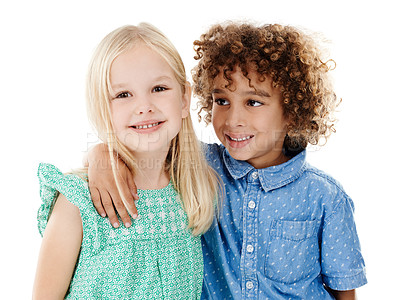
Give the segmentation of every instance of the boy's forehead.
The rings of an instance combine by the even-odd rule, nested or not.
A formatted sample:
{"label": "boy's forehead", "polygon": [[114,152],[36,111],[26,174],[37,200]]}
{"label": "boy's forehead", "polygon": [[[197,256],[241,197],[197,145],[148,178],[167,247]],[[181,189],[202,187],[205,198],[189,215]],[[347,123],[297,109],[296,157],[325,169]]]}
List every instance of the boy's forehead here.
{"label": "boy's forehead", "polygon": [[218,74],[213,81],[213,91],[229,87],[229,90],[235,89],[237,85],[243,87],[247,86],[250,89],[256,91],[260,90],[261,95],[266,87],[267,89],[272,88],[272,78],[266,75],[258,73],[255,68],[248,68],[247,70],[243,70],[237,66],[232,71],[228,71],[221,67]]}

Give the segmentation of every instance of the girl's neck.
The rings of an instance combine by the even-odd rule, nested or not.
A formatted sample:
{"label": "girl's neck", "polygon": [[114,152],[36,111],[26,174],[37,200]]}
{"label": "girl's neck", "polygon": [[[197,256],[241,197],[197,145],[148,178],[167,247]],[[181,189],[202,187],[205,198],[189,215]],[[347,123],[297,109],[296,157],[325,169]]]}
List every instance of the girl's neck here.
{"label": "girl's neck", "polygon": [[147,190],[152,189],[158,189],[166,187],[170,181],[169,174],[165,169],[165,163],[166,155],[156,155],[158,156],[150,155],[140,155],[140,157],[136,154],[135,156],[138,168],[137,172],[134,176],[134,180],[136,185],[138,189],[143,189]]}

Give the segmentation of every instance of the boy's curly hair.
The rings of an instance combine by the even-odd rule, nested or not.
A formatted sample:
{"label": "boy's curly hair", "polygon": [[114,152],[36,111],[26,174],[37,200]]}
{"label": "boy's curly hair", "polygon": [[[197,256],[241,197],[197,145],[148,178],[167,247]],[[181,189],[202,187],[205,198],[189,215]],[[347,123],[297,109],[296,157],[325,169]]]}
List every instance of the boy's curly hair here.
{"label": "boy's curly hair", "polygon": [[194,86],[194,94],[199,97],[200,110],[198,113],[200,121],[202,111],[207,112],[203,120],[208,124],[211,120],[211,111],[213,103],[212,94],[214,80],[222,68],[224,74],[224,78],[228,81],[227,88],[232,84],[231,73],[237,65],[248,79],[248,72],[250,67],[255,67],[261,81],[265,80],[265,76],[271,76],[274,87],[280,88],[283,98],[282,104],[285,116],[288,120],[288,130],[284,145],[284,150],[297,152],[300,150],[305,149],[308,143],[317,145],[321,137],[326,139],[334,129],[334,122],[333,113],[339,103],[333,90],[328,72],[330,70],[329,63],[336,64],[331,60],[323,61],[321,52],[313,39],[294,27],[277,25],[264,25],[259,27],[251,24],[228,23],[215,25],[198,40],[194,41],[194,48],[197,54],[194,58],[198,60],[198,64],[192,71]]}

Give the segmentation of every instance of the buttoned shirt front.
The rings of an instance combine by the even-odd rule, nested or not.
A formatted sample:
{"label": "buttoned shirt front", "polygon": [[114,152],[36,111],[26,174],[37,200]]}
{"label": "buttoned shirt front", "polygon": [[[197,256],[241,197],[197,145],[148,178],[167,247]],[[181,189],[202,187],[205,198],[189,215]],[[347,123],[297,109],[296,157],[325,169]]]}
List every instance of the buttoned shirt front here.
{"label": "buttoned shirt front", "polygon": [[204,263],[205,268],[204,273],[202,299],[335,299],[324,289],[324,284],[333,289],[342,290],[354,289],[366,283],[365,270],[353,216],[353,203],[338,182],[321,171],[309,165],[306,161],[306,151],[302,152],[284,164],[263,169],[256,169],[246,162],[233,159],[222,145],[205,145],[208,162],[220,174],[225,190],[224,198],[220,202],[219,216],[215,218],[210,230],[203,235],[202,240]]}

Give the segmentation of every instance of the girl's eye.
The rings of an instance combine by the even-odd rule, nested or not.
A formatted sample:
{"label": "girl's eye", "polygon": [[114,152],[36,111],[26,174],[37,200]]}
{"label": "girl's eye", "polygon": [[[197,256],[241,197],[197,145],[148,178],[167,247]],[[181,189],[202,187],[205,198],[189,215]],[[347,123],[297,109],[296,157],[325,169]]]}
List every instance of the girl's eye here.
{"label": "girl's eye", "polygon": [[128,92],[123,92],[119,93],[116,97],[117,98],[125,98],[133,96]]}
{"label": "girl's eye", "polygon": [[161,86],[158,86],[154,87],[152,91],[155,92],[161,92],[167,90],[167,88]]}
{"label": "girl's eye", "polygon": [[229,105],[229,102],[227,100],[220,98],[217,99],[216,98],[214,102],[221,106]]}
{"label": "girl's eye", "polygon": [[247,104],[248,106],[257,107],[262,105],[264,104],[260,102],[255,100],[248,100]]}

